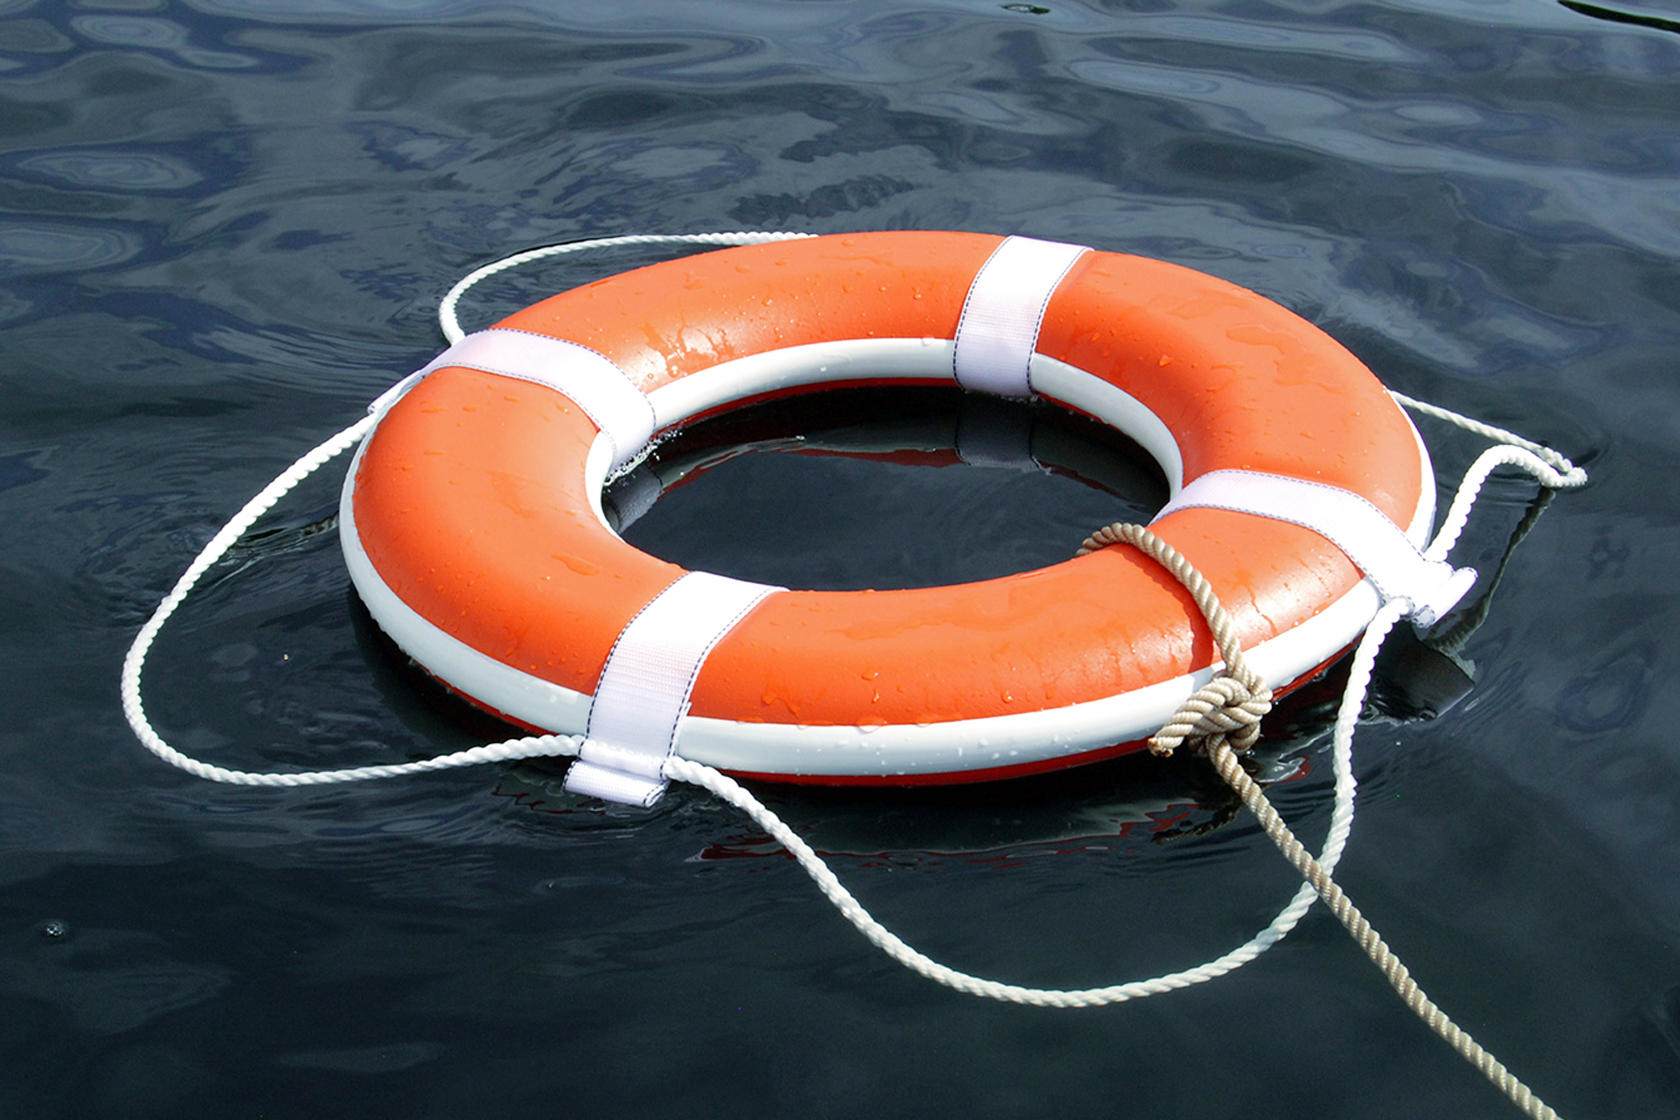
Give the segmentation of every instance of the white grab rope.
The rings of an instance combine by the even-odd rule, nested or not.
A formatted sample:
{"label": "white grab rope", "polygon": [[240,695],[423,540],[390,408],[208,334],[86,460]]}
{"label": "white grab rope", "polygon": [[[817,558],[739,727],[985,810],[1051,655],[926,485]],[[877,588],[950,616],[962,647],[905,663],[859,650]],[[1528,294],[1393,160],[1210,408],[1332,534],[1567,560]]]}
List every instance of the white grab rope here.
{"label": "white grab rope", "polygon": [[131,644],[122,667],[120,690],[123,713],[142,744],[163,760],[195,776],[223,783],[260,786],[305,786],[371,780],[521,758],[576,754],[581,737],[548,735],[518,738],[410,763],[364,766],[322,771],[262,773],[230,769],[194,759],[169,744],[153,727],[144,709],[141,684],[145,660],[160,631],[200,579],[258,519],[307,477],[356,443],[373,425],[377,417],[367,416],[329,438],[291,465],[254,497],[210,540],[160,603]]}
{"label": "white grab rope", "polygon": [[688,244],[726,247],[814,237],[811,233],[785,231],[731,231],[708,233],[658,235],[641,234],[589,239],[540,247],[508,256],[470,272],[454,285],[440,302],[438,313],[441,331],[450,344],[461,342],[466,333],[460,325],[456,311],[460,298],[471,288],[484,279],[520,265],[548,258],[586,251],[623,247]]}
{"label": "white grab rope", "polygon": [[[360,440],[377,420],[369,415],[334,435],[289,466],[231,519],[201,551],[136,636],[123,662],[121,690],[123,712],[143,745],[169,764],[208,780],[245,785],[300,786],[376,779],[517,759],[577,755],[581,736],[541,735],[511,739],[421,761],[320,771],[261,773],[230,769],[192,758],[170,745],[149,723],[140,685],[146,658],[160,631],[200,579],[262,515],[307,477]],[[662,768],[667,777],[698,785],[739,809],[783,845],[841,914],[892,959],[923,976],[956,990],[1003,1001],[1049,1007],[1092,1007],[1132,1000],[1206,982],[1246,964],[1288,935],[1319,895],[1307,882],[1267,926],[1244,944],[1205,964],[1149,979],[1087,989],[1031,988],[973,976],[939,963],[912,947],[872,917],[804,840],[738,783],[710,766],[672,755]],[[1515,434],[1434,405],[1393,392],[1396,402],[1496,442],[1467,471],[1439,531],[1424,552],[1430,559],[1444,559],[1458,539],[1487,477],[1501,465],[1516,466],[1550,489],[1572,489],[1586,484],[1586,473],[1557,452]],[[1333,730],[1334,806],[1318,864],[1327,876],[1340,860],[1351,833],[1357,784],[1352,771],[1352,742],[1380,646],[1411,604],[1399,598],[1382,606],[1357,645]],[[439,306],[440,327],[452,344],[465,336],[455,312],[461,296],[482,279],[524,263],[570,253],[623,246],[671,244],[741,245],[812,236],[804,233],[743,231],[726,233],[610,237],[539,248],[507,257],[469,273],[449,291]]]}
{"label": "white grab rope", "polygon": [[1507,444],[1528,451],[1556,472],[1560,481],[1542,483],[1551,488],[1575,488],[1587,482],[1587,474],[1561,454],[1550,448],[1505,429],[1494,426],[1440,406],[1391,390],[1389,395],[1406,408],[1453,424],[1498,444]]}
{"label": "white grab rope", "polygon": [[[501,761],[577,754],[582,737],[547,735],[516,738],[416,762],[317,771],[264,773],[230,769],[195,759],[169,744],[154,728],[144,708],[141,681],[147,656],[159,633],[201,578],[256,521],[302,481],[358,442],[378,420],[377,412],[357,421],[307,452],[260,491],[206,545],[156,608],[125,654],[119,691],[125,717],[143,745],[164,761],[200,778],[225,783],[262,786],[305,786],[379,779]],[[807,233],[742,231],[683,235],[633,235],[595,239],[538,248],[510,256],[473,271],[454,286],[439,305],[440,326],[452,345],[465,337],[454,312],[461,296],[479,281],[522,263],[587,250],[638,245],[681,244],[742,245],[815,236]]]}

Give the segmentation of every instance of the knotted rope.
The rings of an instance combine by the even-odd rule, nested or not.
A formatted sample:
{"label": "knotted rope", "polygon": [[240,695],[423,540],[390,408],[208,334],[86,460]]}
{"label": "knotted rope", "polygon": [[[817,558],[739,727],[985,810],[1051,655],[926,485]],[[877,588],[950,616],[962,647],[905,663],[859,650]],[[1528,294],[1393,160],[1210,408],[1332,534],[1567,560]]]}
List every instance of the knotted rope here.
{"label": "knotted rope", "polygon": [[1076,555],[1083,556],[1120,542],[1139,549],[1166,569],[1191,595],[1209,626],[1224,663],[1208,684],[1189,697],[1174,716],[1149,741],[1150,752],[1166,758],[1188,739],[1196,746],[1219,734],[1225,737],[1237,752],[1247,752],[1259,738],[1261,719],[1272,709],[1273,693],[1245,661],[1231,621],[1205,577],[1173,547],[1142,525],[1115,523],[1096,531],[1083,542]]}
{"label": "knotted rope", "polygon": [[[1258,819],[1268,837],[1319,896],[1380,971],[1408,1008],[1533,1120],[1560,1120],[1557,1114],[1433,1002],[1320,862],[1301,844],[1266,797],[1262,787],[1243,768],[1236,755],[1249,749],[1259,736],[1260,720],[1271,709],[1272,691],[1244,661],[1229,618],[1207,580],[1177,550],[1142,525],[1114,523],[1089,536],[1078,551],[1081,556],[1118,543],[1130,544],[1155,560],[1191,594],[1213,634],[1225,664],[1207,686],[1195,693],[1149,742],[1152,752],[1165,756],[1186,741],[1209,758],[1216,771]],[[1385,606],[1386,628],[1398,614]]]}

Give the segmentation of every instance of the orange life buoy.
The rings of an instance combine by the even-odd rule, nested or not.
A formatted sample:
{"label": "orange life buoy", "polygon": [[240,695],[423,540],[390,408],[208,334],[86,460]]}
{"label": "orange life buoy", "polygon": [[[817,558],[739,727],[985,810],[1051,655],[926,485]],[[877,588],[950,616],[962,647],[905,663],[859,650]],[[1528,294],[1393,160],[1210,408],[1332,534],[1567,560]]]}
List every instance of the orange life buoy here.
{"label": "orange life buoy", "polygon": [[[1190,598],[1147,559],[1120,547],[988,582],[914,590],[823,592],[763,588],[683,570],[624,543],[601,515],[600,487],[662,431],[750,399],[842,384],[958,384],[983,391],[1038,395],[1122,429],[1159,460],[1175,499],[1151,528],[1198,565],[1227,607],[1255,667],[1271,681],[1297,682],[1359,635],[1385,596],[1439,591],[1448,575],[1415,554],[1433,519],[1434,475],[1414,428],[1374,375],[1319,329],[1259,295],[1181,266],[1053,243],[966,233],[890,232],[810,238],[710,252],[628,272],[549,298],[458,344],[388,397],[346,480],[339,523],[352,579],[376,620],[408,654],[456,691],[524,726],[589,736],[582,758],[601,774],[652,775],[668,750],[735,773],[833,784],[973,781],[1082,763],[1135,748],[1209,672],[1217,653]],[[1334,527],[1351,519],[1412,549],[1389,586]],[[1317,514],[1277,512],[1321,492],[1334,501]]]}

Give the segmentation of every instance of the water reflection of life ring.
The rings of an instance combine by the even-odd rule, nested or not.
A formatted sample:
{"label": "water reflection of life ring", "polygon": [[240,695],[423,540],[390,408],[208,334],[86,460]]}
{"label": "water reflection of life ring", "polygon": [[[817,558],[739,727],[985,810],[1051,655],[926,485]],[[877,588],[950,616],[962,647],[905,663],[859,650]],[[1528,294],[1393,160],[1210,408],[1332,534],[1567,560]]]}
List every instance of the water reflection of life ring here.
{"label": "water reflection of life ring", "polygon": [[[600,499],[609,526],[630,541],[659,539],[635,528],[663,499],[745,456],[757,457],[761,478],[775,478],[772,494],[752,498],[713,489],[713,501],[735,499],[730,521],[745,533],[694,520],[693,510],[675,516],[698,530],[702,549],[723,545],[736,568],[751,568],[759,580],[814,578],[828,591],[877,586],[868,580],[891,579],[893,587],[923,587],[982,579],[1066,559],[1069,531],[1085,532],[1102,520],[1146,520],[1168,500],[1164,475],[1135,443],[1085,417],[1054,406],[956,390],[952,387],[869,387],[782,397],[708,418],[659,443],[656,453],[611,481]],[[781,462],[847,459],[910,469],[978,468],[1006,476],[1055,476],[1086,492],[1072,503],[1053,503],[1040,520],[1008,526],[1008,539],[989,549],[983,542],[999,522],[994,514],[973,525],[958,525],[963,510],[939,511],[940,525],[916,543],[899,540],[880,557],[888,576],[866,564],[847,565],[844,574],[798,575],[830,542],[822,539],[773,552],[772,525],[840,522],[841,550],[861,560],[882,532],[902,534],[934,512],[930,490],[916,502],[899,499],[903,475],[872,474],[854,512],[814,508],[771,512],[764,525],[753,525],[753,511],[765,511],[767,499],[784,503],[808,475],[796,466],[783,472]],[[663,539],[655,551],[691,567],[694,553]],[[869,503],[894,505],[871,524]],[[821,484],[844,487],[843,476],[820,476]],[[968,535],[961,541],[943,537],[954,525]],[[1033,561],[1006,566],[1030,551]]]}
{"label": "water reflection of life ring", "polygon": [[[1326,334],[1274,303],[1216,278],[1161,262],[1033,240],[958,233],[898,232],[823,237],[722,250],[639,269],[549,298],[461,341],[388,397],[345,482],[340,527],[352,579],[377,623],[415,660],[457,692],[523,726],[590,736],[582,756],[598,769],[634,772],[667,749],[734,773],[834,784],[974,781],[1069,766],[1133,750],[1209,672],[1217,655],[1196,609],[1177,585],[1131,549],[1111,548],[1042,569],[976,583],[914,590],[831,592],[771,589],[681,569],[624,543],[601,515],[601,486],[657,435],[691,419],[771,396],[844,384],[957,384],[980,391],[1041,396],[1122,430],[1159,461],[1175,498],[1151,527],[1200,567],[1228,608],[1254,667],[1273,682],[1299,682],[1353,641],[1391,590],[1326,521],[1373,519],[1403,543],[1420,541],[1433,522],[1434,475],[1414,428],[1372,374]],[[1283,492],[1283,506],[1324,493],[1330,514],[1279,514],[1254,487]]]}

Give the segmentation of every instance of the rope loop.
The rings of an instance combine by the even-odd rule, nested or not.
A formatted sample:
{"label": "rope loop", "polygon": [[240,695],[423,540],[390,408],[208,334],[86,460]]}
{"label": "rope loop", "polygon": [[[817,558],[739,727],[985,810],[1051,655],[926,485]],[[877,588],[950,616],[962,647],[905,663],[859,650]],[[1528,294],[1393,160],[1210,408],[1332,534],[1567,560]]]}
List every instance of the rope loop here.
{"label": "rope loop", "polygon": [[1262,678],[1246,664],[1230,618],[1205,577],[1176,549],[1143,525],[1115,523],[1097,530],[1083,542],[1076,555],[1084,556],[1114,544],[1126,543],[1150,556],[1189,592],[1212,632],[1224,663],[1208,683],[1183,702],[1178,712],[1149,740],[1149,748],[1156,756],[1167,757],[1188,740],[1198,751],[1211,751],[1216,737],[1225,740],[1235,752],[1248,752],[1260,737],[1260,721],[1272,709],[1273,693]]}

